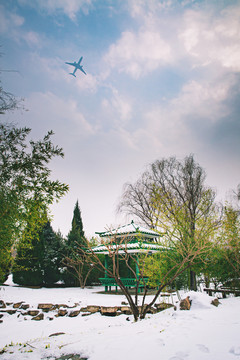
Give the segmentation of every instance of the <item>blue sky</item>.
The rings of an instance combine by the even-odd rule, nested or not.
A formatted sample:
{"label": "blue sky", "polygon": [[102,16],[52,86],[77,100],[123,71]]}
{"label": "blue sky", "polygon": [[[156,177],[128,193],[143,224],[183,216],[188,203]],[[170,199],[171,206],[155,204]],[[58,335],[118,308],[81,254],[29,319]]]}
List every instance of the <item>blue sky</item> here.
{"label": "blue sky", "polygon": [[[180,159],[191,153],[207,173],[207,184],[218,190],[219,198],[224,199],[226,194],[240,183],[240,121],[239,117],[240,109],[240,1],[144,0],[0,0],[0,37],[2,55],[0,69],[18,71],[0,73],[4,89],[23,99],[26,110],[4,115],[5,120],[14,121],[32,128],[32,138],[41,138],[51,128],[55,133],[54,142],[64,148],[65,158],[54,160],[52,164],[53,176],[70,185],[70,192],[51,210],[54,216],[53,227],[67,234],[70,229],[74,204],[78,198],[81,209],[85,232],[89,236],[108,227],[123,224],[126,220],[114,214],[125,182],[134,182],[150,163],[163,157],[176,156]],[[81,55],[87,76],[78,71],[76,79],[68,74],[72,69],[65,62],[77,61]]]}

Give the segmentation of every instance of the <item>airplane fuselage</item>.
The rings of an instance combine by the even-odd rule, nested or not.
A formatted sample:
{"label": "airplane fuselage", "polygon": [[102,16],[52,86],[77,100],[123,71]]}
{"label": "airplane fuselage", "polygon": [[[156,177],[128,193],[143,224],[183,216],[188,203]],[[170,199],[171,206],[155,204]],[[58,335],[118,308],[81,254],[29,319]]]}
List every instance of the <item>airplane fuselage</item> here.
{"label": "airplane fuselage", "polygon": [[67,64],[75,67],[74,71],[71,73],[70,74],[74,76],[75,78],[76,76],[75,74],[76,72],[78,70],[82,71],[86,76],[86,72],[83,70],[83,66],[81,65],[80,64],[83,58],[84,57],[81,57],[78,62],[79,63],[75,62],[71,63],[68,62],[64,62]]}

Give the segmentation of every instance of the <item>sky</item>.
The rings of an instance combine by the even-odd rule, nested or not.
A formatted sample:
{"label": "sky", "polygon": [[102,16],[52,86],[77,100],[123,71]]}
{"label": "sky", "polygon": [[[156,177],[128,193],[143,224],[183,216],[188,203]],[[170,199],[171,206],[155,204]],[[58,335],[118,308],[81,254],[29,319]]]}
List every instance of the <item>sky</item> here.
{"label": "sky", "polygon": [[[240,166],[239,162],[240,148],[240,1],[234,0],[56,0],[0,0],[0,42],[1,46],[0,73],[3,89],[24,100],[24,109],[3,115],[5,121],[15,121],[20,126],[29,126],[32,130],[31,135],[34,140],[41,138],[50,130],[54,131],[53,143],[63,148],[65,155],[64,159],[54,159],[50,165],[53,178],[69,184],[70,191],[59,203],[52,206],[53,228],[66,235],[70,230],[74,206],[78,199],[85,232],[88,237],[112,227],[131,221],[115,213],[125,182],[135,182],[150,163],[174,155],[180,160],[190,154],[194,154],[195,159],[207,172],[206,184],[217,190],[219,199],[224,200],[227,194],[240,183]],[[75,78],[69,74],[74,68],[64,63],[78,60],[83,55],[82,65],[87,75],[77,70]]]}

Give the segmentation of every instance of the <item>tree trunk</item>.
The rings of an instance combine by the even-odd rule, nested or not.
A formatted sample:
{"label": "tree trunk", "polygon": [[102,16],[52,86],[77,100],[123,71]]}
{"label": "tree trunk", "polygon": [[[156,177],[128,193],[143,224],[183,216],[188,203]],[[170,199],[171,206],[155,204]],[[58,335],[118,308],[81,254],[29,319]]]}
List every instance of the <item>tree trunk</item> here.
{"label": "tree trunk", "polygon": [[190,290],[197,291],[196,277],[196,273],[192,270],[190,270]]}

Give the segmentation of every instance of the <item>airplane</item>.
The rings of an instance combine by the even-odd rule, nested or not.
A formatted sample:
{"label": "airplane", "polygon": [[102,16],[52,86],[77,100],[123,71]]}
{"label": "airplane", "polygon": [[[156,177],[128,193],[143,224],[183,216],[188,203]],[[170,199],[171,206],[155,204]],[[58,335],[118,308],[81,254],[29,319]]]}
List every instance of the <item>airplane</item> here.
{"label": "airplane", "polygon": [[83,58],[84,57],[81,57],[78,62],[79,63],[75,62],[71,63],[67,62],[64,62],[67,64],[75,67],[74,71],[71,73],[68,74],[75,76],[73,77],[77,77],[76,76],[75,74],[78,69],[82,71],[85,75],[87,75],[85,71],[83,70],[83,66],[81,65],[80,64]]}

